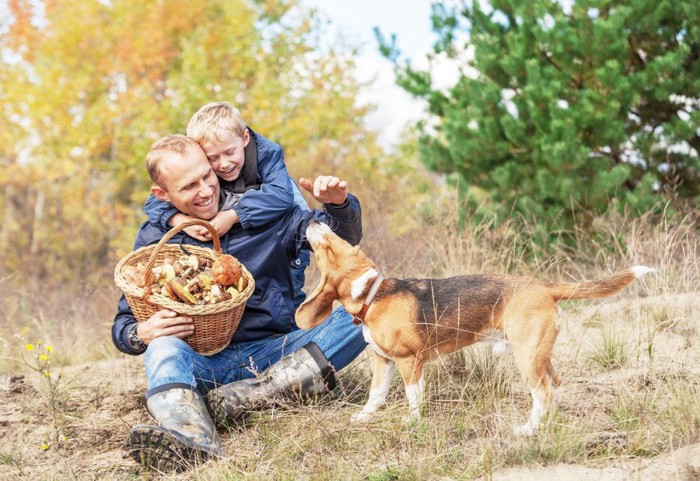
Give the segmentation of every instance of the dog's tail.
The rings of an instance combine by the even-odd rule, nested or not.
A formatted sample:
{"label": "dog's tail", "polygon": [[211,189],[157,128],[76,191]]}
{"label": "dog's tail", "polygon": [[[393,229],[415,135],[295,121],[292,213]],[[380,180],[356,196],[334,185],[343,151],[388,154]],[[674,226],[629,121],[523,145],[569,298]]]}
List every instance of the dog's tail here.
{"label": "dog's tail", "polygon": [[608,278],[596,281],[577,283],[551,283],[547,284],[550,293],[555,301],[564,300],[604,298],[615,294],[631,283],[635,280],[650,272],[656,272],[656,270],[645,266],[634,266],[627,270],[615,274]]}

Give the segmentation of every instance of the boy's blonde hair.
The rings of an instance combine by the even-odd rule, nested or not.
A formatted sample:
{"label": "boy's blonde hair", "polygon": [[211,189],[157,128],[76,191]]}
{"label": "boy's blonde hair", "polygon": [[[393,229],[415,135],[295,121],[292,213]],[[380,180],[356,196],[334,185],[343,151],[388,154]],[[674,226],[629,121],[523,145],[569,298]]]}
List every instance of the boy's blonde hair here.
{"label": "boy's blonde hair", "polygon": [[167,153],[173,153],[183,155],[191,148],[195,148],[201,151],[200,145],[191,138],[180,134],[171,134],[160,139],[152,144],[149,152],[146,157],[146,167],[150,178],[153,183],[163,188],[160,182],[161,171],[160,170],[160,163]]}
{"label": "boy's blonde hair", "polygon": [[199,143],[220,141],[226,133],[233,133],[239,137],[243,138],[246,128],[244,121],[239,110],[228,103],[223,101],[221,102],[213,102],[205,105],[198,110],[189,121],[187,128],[187,135]]}

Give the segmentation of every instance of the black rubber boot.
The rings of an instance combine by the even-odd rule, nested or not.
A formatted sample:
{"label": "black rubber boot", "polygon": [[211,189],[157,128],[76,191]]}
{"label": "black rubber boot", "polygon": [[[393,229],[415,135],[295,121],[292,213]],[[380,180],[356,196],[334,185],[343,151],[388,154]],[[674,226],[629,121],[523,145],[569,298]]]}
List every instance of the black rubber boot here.
{"label": "black rubber boot", "polygon": [[138,425],[132,428],[123,446],[136,461],[149,468],[164,472],[176,470],[180,471],[204,462],[213,457],[221,457],[223,453],[221,443],[212,420],[202,397],[198,391],[186,384],[168,384],[148,391],[145,396],[148,411],[159,425]]}
{"label": "black rubber boot", "polygon": [[333,367],[318,346],[312,342],[289,355],[282,358],[258,377],[234,382],[210,391],[206,396],[215,422],[220,426],[227,426],[238,419],[246,412],[287,400],[308,397],[332,391],[336,384]]}

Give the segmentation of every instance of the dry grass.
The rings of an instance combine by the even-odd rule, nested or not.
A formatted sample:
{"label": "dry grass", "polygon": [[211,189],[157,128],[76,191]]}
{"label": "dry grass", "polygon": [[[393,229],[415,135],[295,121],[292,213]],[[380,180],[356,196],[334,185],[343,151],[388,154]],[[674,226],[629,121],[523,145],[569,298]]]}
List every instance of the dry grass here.
{"label": "dry grass", "polygon": [[[539,433],[530,438],[514,437],[511,426],[525,422],[530,408],[530,396],[509,355],[495,359],[487,346],[474,346],[429,364],[423,421],[408,427],[401,422],[408,409],[400,380],[395,379],[387,407],[369,424],[352,424],[350,418],[366,400],[370,376],[367,352],[340,374],[341,386],[329,397],[308,405],[291,405],[252,414],[243,426],[223,435],[227,459],[195,467],[185,474],[162,479],[315,479],[400,480],[496,478],[508,469],[525,470],[537,465],[574,464],[591,469],[613,461],[622,467],[634,460],[656,457],[700,440],[700,390],[698,337],[700,264],[697,226],[682,220],[665,219],[658,225],[649,218],[612,217],[600,220],[596,236],[579,236],[576,250],[546,253],[524,242],[512,226],[468,225],[464,230],[443,221],[390,239],[384,231],[381,238],[366,225],[363,246],[386,274],[396,276],[446,276],[461,273],[509,273],[533,275],[551,280],[589,280],[638,263],[659,269],[612,300],[566,304],[554,362],[564,381],[557,395],[558,409],[547,417]],[[38,288],[16,288],[10,279],[0,280],[0,314],[2,323],[0,371],[26,375],[23,380],[0,382],[0,438],[0,479],[160,479],[160,475],[142,472],[131,460],[122,458],[121,445],[129,426],[149,419],[139,400],[146,386],[141,359],[119,355],[112,345],[109,333],[117,297],[108,271],[96,282],[45,290],[35,297]],[[41,447],[50,418],[43,385],[20,361],[23,345],[41,339],[61,352],[62,420],[67,440],[45,451]],[[689,467],[677,480],[699,475]],[[455,219],[448,210],[435,218]]]}

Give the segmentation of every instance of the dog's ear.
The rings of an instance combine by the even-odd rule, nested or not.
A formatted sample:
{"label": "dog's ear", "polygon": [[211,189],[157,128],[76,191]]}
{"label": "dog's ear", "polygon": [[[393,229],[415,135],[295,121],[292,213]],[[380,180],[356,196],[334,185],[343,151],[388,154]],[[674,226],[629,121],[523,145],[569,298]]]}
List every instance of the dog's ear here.
{"label": "dog's ear", "polygon": [[298,308],[295,315],[295,320],[298,327],[302,329],[310,329],[320,324],[330,316],[333,303],[337,296],[335,288],[328,283],[326,274],[322,273],[319,283],[315,289],[311,294]]}

